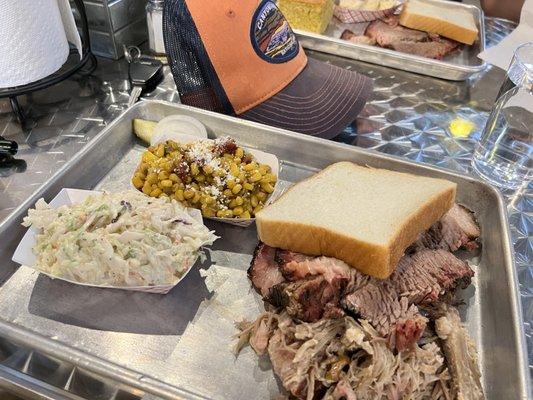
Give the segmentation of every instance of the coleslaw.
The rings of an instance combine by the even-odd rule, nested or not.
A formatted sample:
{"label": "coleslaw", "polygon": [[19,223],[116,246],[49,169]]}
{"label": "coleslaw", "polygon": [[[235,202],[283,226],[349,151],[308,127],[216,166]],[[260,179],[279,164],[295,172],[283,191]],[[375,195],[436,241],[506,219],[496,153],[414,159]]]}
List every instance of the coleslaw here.
{"label": "coleslaw", "polygon": [[36,228],[36,244],[33,251],[37,258],[35,268],[50,275],[77,282],[109,286],[149,286],[174,284],[194,263],[202,246],[212,244],[218,237],[202,223],[201,213],[197,210],[186,208],[176,201],[168,198],[151,198],[137,191],[128,191],[116,193],[103,193],[90,196],[81,203],[54,209],[41,198],[29,212],[24,219],[23,226]]}

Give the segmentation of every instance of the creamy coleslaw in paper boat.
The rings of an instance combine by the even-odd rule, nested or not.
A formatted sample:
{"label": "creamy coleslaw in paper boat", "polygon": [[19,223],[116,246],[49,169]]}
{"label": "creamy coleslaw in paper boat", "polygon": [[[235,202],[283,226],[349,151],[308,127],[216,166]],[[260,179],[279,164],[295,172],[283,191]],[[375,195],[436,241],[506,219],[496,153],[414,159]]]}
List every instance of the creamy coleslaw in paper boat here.
{"label": "creamy coleslaw in paper boat", "polygon": [[161,293],[166,293],[184,277],[195,262],[202,247],[213,243],[217,238],[202,222],[201,214],[198,210],[187,208],[175,201],[165,198],[154,199],[134,190],[116,193],[100,192],[72,189],[63,189],[49,205],[41,199],[24,219],[23,225],[30,227],[14,254],[13,261],[33,268],[49,276],[82,285]]}

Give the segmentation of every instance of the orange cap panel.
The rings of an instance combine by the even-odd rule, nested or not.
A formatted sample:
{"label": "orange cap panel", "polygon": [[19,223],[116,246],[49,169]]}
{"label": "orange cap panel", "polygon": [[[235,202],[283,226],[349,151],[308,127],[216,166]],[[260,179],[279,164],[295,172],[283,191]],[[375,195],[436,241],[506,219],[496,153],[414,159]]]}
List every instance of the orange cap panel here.
{"label": "orange cap panel", "polygon": [[219,79],[236,113],[240,114],[263,102],[277,93],[292,81],[303,69],[306,65],[307,59],[301,46],[297,55],[289,61],[281,63],[272,63],[261,58],[256,52],[252,44],[251,32],[253,16],[260,2],[256,0],[186,0],[187,6],[193,18],[206,50]]}

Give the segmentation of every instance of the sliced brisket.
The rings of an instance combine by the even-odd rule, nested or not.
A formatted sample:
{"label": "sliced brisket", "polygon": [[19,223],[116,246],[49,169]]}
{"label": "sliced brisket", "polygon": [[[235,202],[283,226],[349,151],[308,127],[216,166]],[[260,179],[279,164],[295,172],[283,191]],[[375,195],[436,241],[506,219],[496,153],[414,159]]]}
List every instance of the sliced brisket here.
{"label": "sliced brisket", "polygon": [[399,24],[399,16],[392,16],[384,20],[377,20],[370,23],[365,32],[365,35],[376,41],[378,45],[385,48],[389,48],[406,53],[436,59],[441,59],[459,46],[459,42],[443,38],[435,34],[429,34],[425,32],[406,28]]}
{"label": "sliced brisket", "polygon": [[420,314],[416,305],[423,304],[432,304],[447,292],[452,292],[458,287],[467,287],[474,273],[467,263],[459,259],[449,252],[442,250],[422,250],[411,255],[406,255],[401,259],[397,268],[387,281],[370,278],[367,284],[356,289],[344,297],[341,303],[344,308],[369,320],[380,334],[389,337],[391,344],[399,350],[409,347],[416,342],[424,331],[427,320]]}
{"label": "sliced brisket", "polygon": [[448,40],[444,41],[410,42],[412,41],[398,41],[391,43],[389,47],[399,52],[435,59],[441,59],[455,49],[458,45],[458,44]]}
{"label": "sliced brisket", "polygon": [[417,342],[424,331],[427,321],[419,312],[418,308],[414,305],[410,305],[406,297],[399,297],[395,290],[394,285],[387,281],[372,280],[372,281],[344,297],[341,303],[343,307],[356,314],[368,320],[381,335],[388,338],[392,347],[401,350],[408,347]]}
{"label": "sliced brisket", "polygon": [[480,235],[480,229],[471,211],[460,205],[455,204],[442,218],[427,231],[420,235],[418,239],[410,248],[408,252],[416,251],[423,248],[448,250],[453,252],[461,248],[469,250],[475,250],[478,246],[477,240]]}
{"label": "sliced brisket", "polygon": [[461,260],[448,251],[442,250],[429,250],[425,249],[417,252],[411,255],[406,255],[401,259],[395,272],[390,276],[389,280],[392,284],[397,295],[402,296],[407,298],[411,304],[430,304],[436,301],[447,292],[454,291],[457,287],[466,288],[469,284],[474,272],[470,267],[466,261]]}
{"label": "sliced brisket", "polygon": [[381,20],[376,20],[369,24],[365,32],[365,34],[376,41],[381,47],[391,47],[393,44],[401,42],[410,42],[412,43],[429,41],[428,33],[403,27],[398,24],[390,24]]}
{"label": "sliced brisket", "polygon": [[341,317],[345,314],[339,306],[339,302],[342,294],[347,283],[347,280],[334,278],[330,283],[324,276],[319,275],[297,280],[289,283],[282,283],[274,286],[266,300],[277,307],[283,307],[294,318],[307,322],[313,322],[323,318],[336,318]]}
{"label": "sliced brisket", "polygon": [[341,39],[349,41],[356,44],[374,45],[376,44],[376,40],[365,35],[358,35],[354,34],[351,30],[345,29],[341,35]]}
{"label": "sliced brisket", "polygon": [[256,290],[264,297],[268,296],[271,288],[276,285],[284,281],[283,275],[281,273],[275,260],[276,254],[276,249],[268,246],[262,243],[259,243],[254,252],[251,264],[248,270],[248,276]]}

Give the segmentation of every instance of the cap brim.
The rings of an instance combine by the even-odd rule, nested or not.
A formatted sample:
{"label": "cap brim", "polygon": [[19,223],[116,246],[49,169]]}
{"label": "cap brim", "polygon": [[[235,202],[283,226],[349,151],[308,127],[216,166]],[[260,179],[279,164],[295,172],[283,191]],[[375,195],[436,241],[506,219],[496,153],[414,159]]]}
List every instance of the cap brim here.
{"label": "cap brim", "polygon": [[340,134],[347,125],[354,121],[363,108],[372,90],[372,80],[366,76],[329,64],[309,58],[307,65],[297,77],[282,90],[262,103],[241,114],[242,118],[298,132],[330,139]]}

